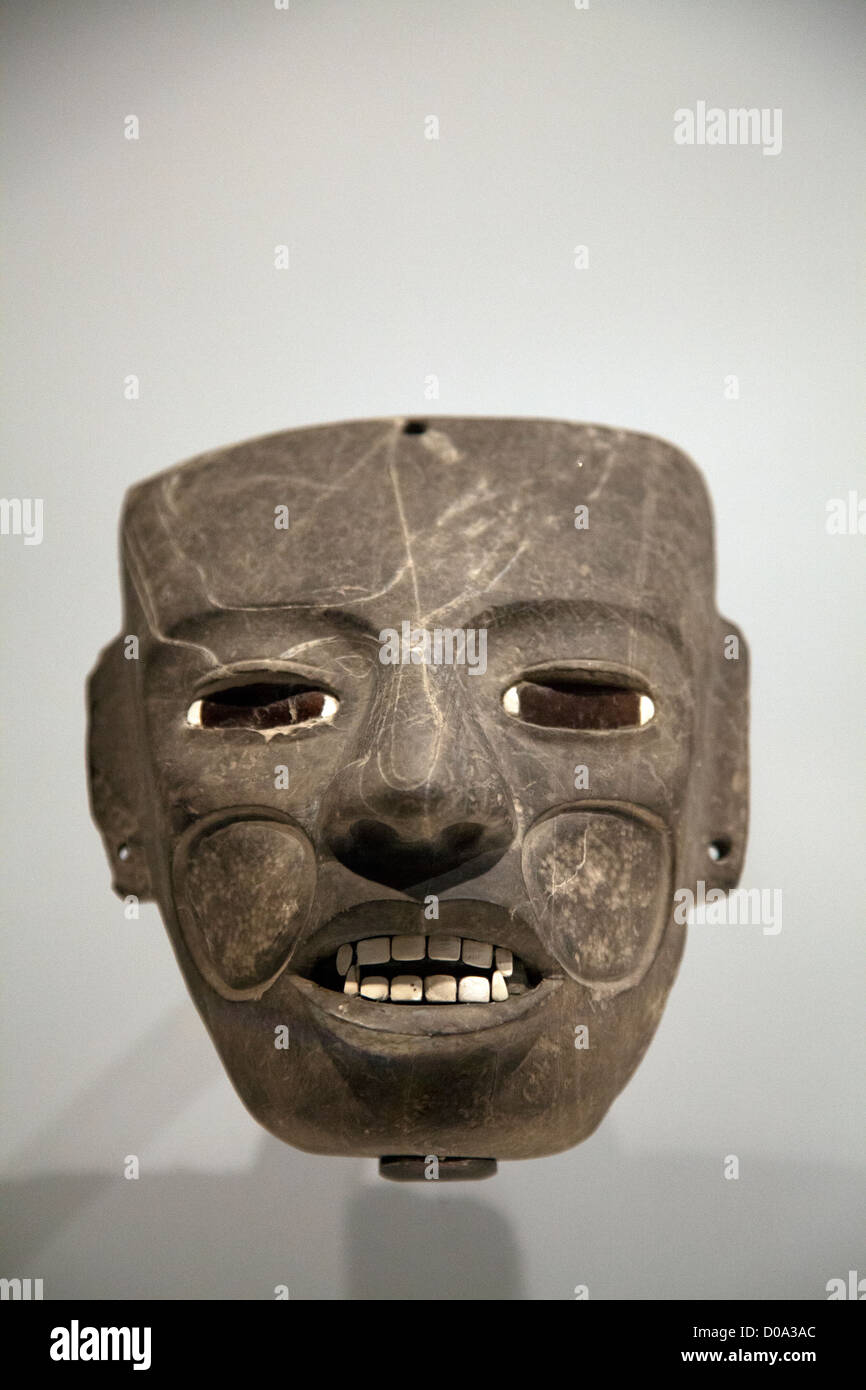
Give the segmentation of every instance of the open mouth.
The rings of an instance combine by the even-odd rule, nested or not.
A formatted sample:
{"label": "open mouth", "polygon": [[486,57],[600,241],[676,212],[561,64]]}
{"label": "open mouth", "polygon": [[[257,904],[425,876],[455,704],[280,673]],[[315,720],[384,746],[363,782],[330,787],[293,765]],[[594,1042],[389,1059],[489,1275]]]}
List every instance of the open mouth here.
{"label": "open mouth", "polygon": [[305,943],[287,980],[321,1016],[339,1027],[422,1039],[432,1043],[461,1036],[470,1039],[491,1028],[516,1027],[525,1018],[540,1019],[562,984],[561,972],[527,924],[507,908],[488,902],[460,898],[440,902],[438,917],[427,926],[415,901],[396,899],[365,901],[336,915]]}
{"label": "open mouth", "polygon": [[395,1004],[499,1004],[536,988],[540,974],[506,947],[483,941],[443,933],[367,937],[341,944],[333,953],[316,960],[308,977],[322,988],[356,999]]}

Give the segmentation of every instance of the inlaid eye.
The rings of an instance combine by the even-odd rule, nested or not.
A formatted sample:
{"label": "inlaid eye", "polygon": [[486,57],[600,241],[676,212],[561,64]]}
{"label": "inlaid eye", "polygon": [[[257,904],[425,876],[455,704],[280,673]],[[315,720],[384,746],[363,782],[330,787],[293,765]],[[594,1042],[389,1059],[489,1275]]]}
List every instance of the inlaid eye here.
{"label": "inlaid eye", "polygon": [[509,687],[503,694],[502,703],[506,713],[531,725],[577,731],[600,731],[644,726],[654,717],[655,705],[650,696],[636,688],[592,680],[581,674],[528,677]]}
{"label": "inlaid eye", "polygon": [[261,682],[238,685],[210,692],[192,702],[187,712],[187,722],[190,726],[204,728],[239,729],[266,732],[284,732],[298,727],[330,722],[339,708],[339,701],[327,691],[294,682]]}

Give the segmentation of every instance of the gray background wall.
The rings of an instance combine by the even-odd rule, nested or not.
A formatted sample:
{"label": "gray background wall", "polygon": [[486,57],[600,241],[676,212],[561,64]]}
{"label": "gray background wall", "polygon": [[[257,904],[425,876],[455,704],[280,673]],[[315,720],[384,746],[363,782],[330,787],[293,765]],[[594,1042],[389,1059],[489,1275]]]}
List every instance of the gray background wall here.
{"label": "gray background wall", "polygon": [[[3,535],[3,1127],[4,1275],[44,1277],[46,1296],[267,1297],[283,1282],[295,1298],[569,1298],[582,1282],[594,1297],[822,1298],[828,1278],[866,1269],[864,1241],[864,655],[863,536],[826,533],[826,501],[865,487],[857,387],[862,388],[862,121],[854,98],[863,64],[866,12],[860,3],[593,0],[586,11],[565,0],[363,4],[208,0],[83,0],[63,6],[5,6],[6,356],[3,495],[45,499],[43,544]],[[661,1028],[644,1064],[595,1137],[569,1155],[503,1167],[496,1181],[474,1188],[386,1187],[370,1162],[314,1159],[281,1146],[257,1128],[233,1093],[186,994],[154,906],[126,922],[86,811],[83,682],[99,648],[119,629],[115,525],[130,483],[203,449],[295,424],[429,412],[546,415],[651,430],[687,449],[707,473],[718,517],[719,607],[743,626],[753,650],[753,816],[745,885],[784,890],[783,930],[695,927]],[[783,109],[783,148],[676,146],[672,112],[697,103]],[[724,1155],[739,1155],[741,1179],[724,1181]],[[290,270],[274,270],[273,247],[290,246]],[[129,1153],[141,1159],[139,1182],[121,1176]],[[123,399],[127,374],[140,376],[140,400]],[[124,139],[126,115],[139,116],[140,140]],[[440,377],[439,401],[424,399],[427,375]],[[439,141],[425,139],[426,116],[439,117]],[[589,247],[589,267],[574,268],[575,245]]]}

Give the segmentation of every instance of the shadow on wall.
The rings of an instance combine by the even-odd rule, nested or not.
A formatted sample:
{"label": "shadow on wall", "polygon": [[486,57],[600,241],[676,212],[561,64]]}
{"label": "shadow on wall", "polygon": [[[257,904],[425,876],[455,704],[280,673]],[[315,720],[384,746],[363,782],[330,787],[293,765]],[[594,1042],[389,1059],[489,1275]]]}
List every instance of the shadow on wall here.
{"label": "shadow on wall", "polygon": [[515,1299],[523,1297],[515,1239],[503,1214],[476,1198],[434,1193],[407,1194],[391,1186],[381,1193],[371,1186],[359,1187],[347,1197],[334,1180],[333,1163],[352,1165],[355,1182],[363,1167],[352,1160],[306,1159],[313,1167],[298,1181],[297,1156],[273,1139],[263,1144],[256,1167],[246,1173],[159,1173],[133,1181],[103,1174],[51,1175],[3,1184],[2,1275],[44,1279],[46,1298],[274,1299],[277,1286],[286,1285],[291,1299],[426,1300],[455,1299]]}
{"label": "shadow on wall", "polygon": [[[505,1216],[474,1189],[407,1192],[378,1178],[373,1160],[316,1158],[263,1136],[254,1168],[241,1172],[147,1172],[146,1149],[210,1087],[221,1069],[191,1005],[183,1000],[15,1156],[16,1168],[36,1175],[0,1184],[0,1276],[44,1279],[46,1298],[155,1298],[274,1299],[276,1286],[287,1285],[291,1299],[513,1299],[523,1297],[516,1244]],[[69,1152],[70,1136],[85,1127],[89,1146],[111,1156],[111,1171],[42,1173],[38,1170]],[[141,1176],[133,1182],[122,1177],[124,1156],[132,1150],[141,1158]],[[211,1132],[204,1141],[219,1164],[220,1135]],[[254,1127],[238,1102],[237,1124]]]}
{"label": "shadow on wall", "polygon": [[291,1300],[571,1300],[576,1284],[586,1283],[593,1299],[823,1299],[827,1280],[862,1267],[863,1182],[856,1170],[752,1160],[741,1182],[723,1182],[716,1159],[704,1155],[626,1155],[601,1138],[569,1157],[569,1167],[548,1160],[491,1182],[491,1196],[380,1185],[370,1162],[312,1158],[266,1138],[252,1170],[236,1173],[183,1172],[146,1174],[135,1183],[107,1174],[52,1174],[5,1183],[0,1190],[3,1214],[1,1275],[44,1279],[46,1298],[274,1299],[277,1286],[287,1286]]}
{"label": "shadow on wall", "polygon": [[[173,1010],[17,1156],[16,1166],[27,1175],[1,1187],[0,1276],[44,1279],[46,1298],[271,1299],[283,1284],[293,1300],[467,1300],[572,1299],[575,1284],[588,1284],[592,1298],[822,1299],[828,1279],[862,1267],[863,1181],[856,1169],[743,1155],[740,1181],[723,1181],[721,1154],[623,1152],[611,1119],[583,1147],[552,1160],[501,1165],[499,1178],[461,1188],[430,1182],[404,1187],[378,1179],[372,1160],[316,1158],[263,1137],[255,1165],[247,1171],[188,1171],[149,1172],[145,1156],[138,1182],[121,1177],[126,1152],[142,1153],[213,1084],[219,1065],[201,1039],[191,1004]],[[69,1135],[85,1125],[90,1147],[108,1155],[105,1172],[38,1172],[69,1153]],[[221,1142],[217,1128],[202,1133],[202,1142],[219,1163]],[[238,1103],[237,1125],[253,1125]]]}
{"label": "shadow on wall", "polygon": [[348,1299],[356,1300],[511,1300],[527,1298],[522,1279],[520,1257],[514,1233],[502,1212],[476,1195],[456,1195],[452,1185],[447,1192],[407,1191],[388,1183],[386,1191],[368,1187],[351,1195],[347,1209]]}

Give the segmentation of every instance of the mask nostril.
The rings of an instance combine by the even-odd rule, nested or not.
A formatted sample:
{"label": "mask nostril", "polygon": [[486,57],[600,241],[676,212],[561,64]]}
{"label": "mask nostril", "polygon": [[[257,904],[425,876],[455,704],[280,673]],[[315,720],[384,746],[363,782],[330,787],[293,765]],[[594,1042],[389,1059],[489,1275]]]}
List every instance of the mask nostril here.
{"label": "mask nostril", "polygon": [[732,846],[730,840],[723,838],[717,838],[710,842],[708,846],[708,856],[713,862],[720,863],[728,859],[731,852]]}
{"label": "mask nostril", "polygon": [[481,826],[467,822],[449,826],[443,833],[442,838],[444,845],[448,851],[457,854],[474,850],[481,838],[483,831]]}
{"label": "mask nostril", "polygon": [[406,840],[390,825],[369,819],[354,822],[348,830],[332,839],[331,848],[336,858],[353,873],[370,881],[384,884],[399,891],[408,891],[446,876],[455,883],[475,877],[499,858],[505,847],[496,845],[490,831],[480,823],[462,822],[445,827],[434,839]]}

